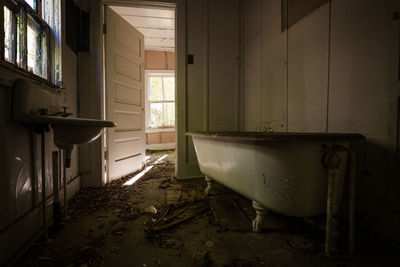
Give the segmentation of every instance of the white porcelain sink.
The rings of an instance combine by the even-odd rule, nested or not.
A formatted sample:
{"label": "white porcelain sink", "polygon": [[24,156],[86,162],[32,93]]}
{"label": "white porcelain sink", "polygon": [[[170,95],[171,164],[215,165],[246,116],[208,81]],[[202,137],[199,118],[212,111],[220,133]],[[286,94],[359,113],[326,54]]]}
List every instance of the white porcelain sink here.
{"label": "white porcelain sink", "polygon": [[114,122],[110,121],[92,119],[80,118],[64,117],[41,115],[23,114],[19,114],[14,118],[18,121],[34,124],[42,124],[51,125],[54,131],[54,140],[56,145],[62,148],[63,145],[76,145],[84,143],[88,143],[93,141],[97,139],[101,134],[101,130],[105,127],[115,127],[116,125]]}

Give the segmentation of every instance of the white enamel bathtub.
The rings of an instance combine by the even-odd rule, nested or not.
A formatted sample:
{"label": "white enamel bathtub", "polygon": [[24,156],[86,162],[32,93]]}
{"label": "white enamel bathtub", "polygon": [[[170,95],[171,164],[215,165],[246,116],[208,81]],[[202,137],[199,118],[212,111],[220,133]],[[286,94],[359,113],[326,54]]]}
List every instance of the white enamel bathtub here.
{"label": "white enamel bathtub", "polygon": [[[355,134],[327,134],[321,133],[313,134],[291,133],[219,132],[212,133],[208,132],[193,132],[186,134],[192,136],[201,172],[209,178],[216,181],[271,210],[285,215],[299,217],[307,217],[321,214],[326,211],[327,187],[328,181],[327,169],[322,166],[321,160],[326,150],[323,145],[330,145],[334,143],[346,147],[349,141],[360,140],[363,135]],[[340,179],[339,184],[343,184],[343,178],[346,165],[346,153],[340,152],[341,162],[338,170]]]}
{"label": "white enamel bathtub", "polygon": [[349,239],[349,247],[351,252],[354,248],[354,201],[355,179],[355,153],[347,147],[351,141],[365,141],[365,137],[360,134],[324,133],[270,133],[248,132],[190,132],[186,134],[192,136],[201,172],[206,176],[207,183],[206,194],[212,191],[213,180],[231,189],[252,200],[257,216],[253,221],[253,231],[260,232],[265,208],[287,216],[302,217],[308,217],[327,213],[325,252],[330,257],[335,230],[338,222],[337,215],[342,193],[346,167],[346,156],[350,155],[350,166]]}

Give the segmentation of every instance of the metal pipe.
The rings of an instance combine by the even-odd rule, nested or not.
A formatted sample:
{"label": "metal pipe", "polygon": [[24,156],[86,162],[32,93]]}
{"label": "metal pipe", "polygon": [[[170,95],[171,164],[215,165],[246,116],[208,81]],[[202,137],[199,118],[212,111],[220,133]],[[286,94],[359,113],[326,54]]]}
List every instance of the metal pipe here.
{"label": "metal pipe", "polygon": [[56,228],[60,228],[61,224],[61,214],[60,210],[59,191],[59,167],[60,169],[59,160],[59,152],[57,151],[53,151],[52,158],[53,178],[53,223],[55,227]]}
{"label": "metal pipe", "polygon": [[351,255],[354,251],[355,247],[355,195],[356,173],[356,158],[355,153],[351,149],[347,149],[347,150],[349,157],[350,170],[349,193],[349,252]]}
{"label": "metal pipe", "polygon": [[32,204],[33,202],[32,208],[34,208],[37,206],[38,202],[38,175],[36,163],[37,142],[36,133],[35,131],[32,131],[31,137],[32,143],[32,168],[32,183],[33,187],[32,194]]}
{"label": "metal pipe", "polygon": [[329,159],[328,168],[328,182],[327,205],[327,217],[326,221],[325,244],[325,253],[328,258],[331,258],[332,254],[332,249],[336,242],[337,241],[338,233],[337,227],[338,223],[338,212],[339,208],[338,193],[338,180],[337,174],[340,163],[340,157],[337,156],[336,152],[333,147],[329,152],[331,154]]}
{"label": "metal pipe", "polygon": [[42,200],[43,230],[43,234],[46,241],[48,239],[47,224],[47,208],[46,179],[46,174],[45,176],[46,169],[45,158],[46,154],[45,147],[45,130],[42,130],[41,135],[41,155],[42,175]]}
{"label": "metal pipe", "polygon": [[64,214],[66,218],[68,215],[67,197],[67,185],[66,168],[66,164],[67,166],[66,159],[66,150],[63,149],[62,151],[64,152],[63,155],[63,175],[64,193]]}
{"label": "metal pipe", "polygon": [[349,219],[348,242],[348,246],[349,252],[351,255],[354,251],[355,247],[355,198],[356,176],[356,157],[355,152],[351,149],[347,147],[341,146],[337,146],[337,150],[342,150],[347,152],[349,159],[348,158],[349,166],[349,212],[349,216],[348,221]]}

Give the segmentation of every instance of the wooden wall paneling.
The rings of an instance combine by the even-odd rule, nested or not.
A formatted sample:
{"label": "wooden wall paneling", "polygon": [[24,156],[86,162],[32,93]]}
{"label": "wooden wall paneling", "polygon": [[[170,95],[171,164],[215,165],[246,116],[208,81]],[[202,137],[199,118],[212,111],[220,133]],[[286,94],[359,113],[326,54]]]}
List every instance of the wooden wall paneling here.
{"label": "wooden wall paneling", "polygon": [[288,67],[288,130],[296,132],[325,132],[326,128],[327,104],[327,93],[329,45],[329,4],[325,4],[311,13],[289,28]]}
{"label": "wooden wall paneling", "polygon": [[[204,98],[204,31],[205,1],[187,0],[187,54],[194,56],[194,64],[187,64],[187,118],[186,122],[187,126],[187,131],[200,131],[204,129],[206,102]],[[197,158],[194,149],[191,137],[186,137],[187,141],[187,152],[186,163],[197,163]]]}
{"label": "wooden wall paneling", "polygon": [[260,128],[261,114],[261,100],[260,96],[261,88],[261,53],[261,42],[262,38],[261,19],[261,13],[260,8],[261,0],[250,0],[245,2],[246,7],[245,20],[245,41],[246,47],[245,54],[246,52],[245,59],[246,70],[245,77],[245,94],[246,100],[245,104],[246,114],[246,130],[251,131],[255,131]]}
{"label": "wooden wall paneling", "polygon": [[331,71],[330,77],[329,119],[328,124],[330,132],[357,132],[366,135],[368,142],[368,167],[371,175],[358,180],[357,189],[357,194],[360,199],[379,205],[384,205],[388,192],[388,173],[392,163],[390,150],[395,144],[396,111],[394,111],[397,104],[397,93],[394,87],[396,78],[397,60],[393,56],[396,50],[396,36],[390,10],[386,2],[374,1],[350,1],[340,0],[332,3]]}
{"label": "wooden wall paneling", "polygon": [[261,121],[260,126],[262,131],[268,130],[279,131],[285,131],[287,103],[287,85],[286,81],[287,69],[286,59],[287,55],[287,36],[286,32],[281,32],[280,23],[281,25],[281,0],[269,0],[267,1],[261,1],[262,22],[262,52],[261,56],[262,62],[261,67],[262,71],[261,75],[261,90],[260,98],[262,102],[261,107]]}
{"label": "wooden wall paneling", "polygon": [[238,129],[237,118],[239,110],[237,105],[239,84],[238,83],[239,46],[238,31],[238,0],[219,0],[217,1],[209,1],[209,58],[208,70],[209,82],[209,127],[211,131],[232,130]]}

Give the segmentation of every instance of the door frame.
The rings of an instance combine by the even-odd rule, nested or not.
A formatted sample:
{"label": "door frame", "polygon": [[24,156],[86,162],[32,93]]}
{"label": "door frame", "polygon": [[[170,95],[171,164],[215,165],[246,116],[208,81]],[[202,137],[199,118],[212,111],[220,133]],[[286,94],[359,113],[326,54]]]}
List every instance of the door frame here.
{"label": "door frame", "polygon": [[[175,173],[175,177],[182,176],[184,166],[186,161],[187,141],[185,134],[187,130],[186,115],[186,80],[187,76],[186,63],[186,0],[160,0],[156,1],[150,0],[103,0],[99,9],[99,14],[100,21],[98,31],[103,32],[103,26],[106,22],[105,13],[105,6],[113,5],[116,6],[139,7],[149,7],[175,10],[175,75],[176,79],[175,98],[175,150],[176,156]],[[106,49],[105,45],[105,35],[101,34],[102,38],[98,48],[102,51],[100,56],[101,68],[101,73],[102,77],[98,77],[101,81],[101,117],[105,120],[107,112],[106,108],[105,54]],[[109,162],[106,155],[107,145],[106,130],[102,140],[101,150],[102,152],[102,180],[104,184],[109,182],[109,178],[106,173],[109,169]]]}

